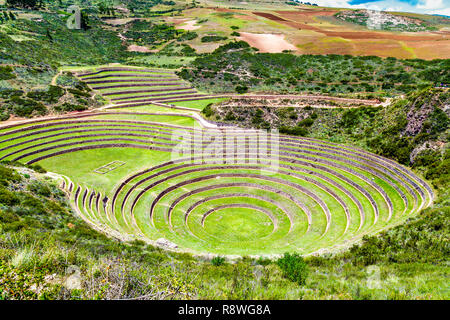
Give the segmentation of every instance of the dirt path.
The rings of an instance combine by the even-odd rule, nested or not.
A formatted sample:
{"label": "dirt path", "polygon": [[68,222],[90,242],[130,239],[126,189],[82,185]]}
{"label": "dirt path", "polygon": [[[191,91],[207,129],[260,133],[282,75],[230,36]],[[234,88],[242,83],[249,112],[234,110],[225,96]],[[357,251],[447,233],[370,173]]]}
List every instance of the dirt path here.
{"label": "dirt path", "polygon": [[[352,99],[326,96],[312,95],[245,95],[226,94],[222,95],[212,96],[210,98],[219,97],[238,99],[265,99],[269,100],[280,99],[284,99],[299,100],[304,99],[313,101],[322,100],[341,102],[349,104],[359,104],[370,105],[376,107],[386,107],[391,103],[392,99],[388,99],[382,103],[377,100]],[[24,118],[14,117],[0,123],[0,127],[18,124],[24,124],[35,121],[44,120],[56,120],[63,117],[80,115],[81,116],[89,114],[94,114],[103,111],[118,105],[112,104],[112,103],[101,107],[81,112],[73,112],[57,115],[51,115],[42,117],[30,118]],[[178,109],[188,111],[192,111],[192,115],[197,120],[206,128],[216,128],[216,125],[207,121],[199,115],[199,110],[186,107],[179,107],[157,102],[151,102],[153,104],[173,109]],[[339,106],[326,106],[318,104],[310,106],[316,108],[339,108]],[[57,80],[57,74],[52,81],[52,85]],[[360,106],[349,106],[349,108],[356,108]],[[271,106],[274,107],[285,107],[283,106]]]}
{"label": "dirt path", "polygon": [[202,117],[199,113],[199,110],[185,107],[176,107],[162,103],[157,102],[153,102],[153,104],[164,107],[170,108],[183,110],[190,111],[194,111],[191,115],[198,121],[199,121],[202,126],[206,128],[217,128],[217,125],[209,122]]}
{"label": "dirt path", "polygon": [[57,78],[62,74],[62,70],[61,70],[52,78],[51,85],[56,86],[57,84]]}
{"label": "dirt path", "polygon": [[13,117],[8,120],[0,122],[0,128],[12,125],[21,124],[26,124],[30,122],[40,121],[45,120],[56,120],[70,116],[77,116],[75,115],[81,116],[89,114],[94,114],[100,110],[102,109],[100,108],[96,108],[98,109],[92,109],[87,111],[77,112],[78,111],[57,115],[50,115],[42,117],[27,118]]}
{"label": "dirt path", "polygon": [[357,99],[347,98],[334,97],[330,96],[312,95],[269,95],[271,94],[266,95],[262,94],[246,95],[224,94],[219,97],[229,97],[235,99],[265,99],[270,100],[279,99],[302,100],[304,99],[309,100],[325,100],[345,103],[350,104],[363,104],[377,106],[381,106],[381,105],[385,106],[386,102],[382,103],[378,100]]}

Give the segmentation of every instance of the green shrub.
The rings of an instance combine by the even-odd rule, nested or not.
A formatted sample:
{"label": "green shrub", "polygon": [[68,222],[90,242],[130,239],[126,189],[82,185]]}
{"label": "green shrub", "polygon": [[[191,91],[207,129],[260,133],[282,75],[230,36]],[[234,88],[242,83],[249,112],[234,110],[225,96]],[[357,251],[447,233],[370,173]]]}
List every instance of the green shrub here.
{"label": "green shrub", "polygon": [[235,87],[235,91],[240,94],[242,94],[248,92],[248,88],[249,89],[247,86],[243,85],[239,85]]}
{"label": "green shrub", "polygon": [[34,193],[46,197],[50,197],[51,193],[51,191],[49,187],[48,186],[37,181],[34,181],[28,185],[28,189]]}
{"label": "green shrub", "polygon": [[83,111],[88,109],[88,107],[84,105],[74,104],[68,103],[66,102],[59,106],[56,106],[54,109],[59,112],[66,112],[79,111]]}
{"label": "green shrub", "polygon": [[270,264],[272,264],[272,260],[266,258],[260,257],[254,262],[258,265],[266,266]]}
{"label": "green shrub", "polygon": [[17,204],[21,201],[20,200],[16,195],[16,194],[10,191],[4,187],[2,186],[0,186],[0,204],[2,204],[8,206],[12,206]]}
{"label": "green shrub", "polygon": [[239,80],[239,77],[233,74],[228,72],[224,72],[223,75],[223,79],[226,81],[231,81],[231,82]]}
{"label": "green shrub", "polygon": [[212,103],[211,103],[207,105],[202,111],[203,114],[207,117],[211,117],[214,113],[214,112],[211,107]]}
{"label": "green shrub", "polygon": [[195,33],[187,33],[183,31],[175,29],[174,26],[162,23],[163,24],[158,24],[147,21],[139,20],[135,20],[127,24],[129,30],[125,33],[125,37],[131,39],[140,45],[148,45],[157,46],[166,42],[177,38],[180,36],[193,37]]}
{"label": "green shrub", "polygon": [[308,118],[304,119],[297,124],[297,126],[310,127],[314,122],[315,121],[311,118]]}
{"label": "green shrub", "polygon": [[205,43],[210,42],[216,42],[220,41],[225,40],[228,38],[224,36],[210,35],[206,35],[208,36],[204,36],[201,38],[201,42]]}
{"label": "green shrub", "polygon": [[1,112],[0,115],[0,121],[5,121],[9,119],[10,118],[10,114],[6,112]]}
{"label": "green shrub", "polygon": [[236,118],[233,112],[231,111],[229,111],[224,118],[225,121],[232,121],[236,120]]}
{"label": "green shrub", "polygon": [[187,41],[195,39],[199,36],[198,35],[196,32],[188,31],[184,33],[176,40],[179,41]]}
{"label": "green shrub", "polygon": [[33,99],[33,100],[42,101],[49,103],[57,103],[60,98],[65,94],[65,90],[62,88],[58,86],[54,86],[50,85],[48,90],[46,91],[32,91],[28,93],[27,92],[27,97]]}
{"label": "green shrub", "polygon": [[1,210],[0,211],[0,222],[8,224],[11,223],[18,221],[19,221],[19,217],[14,213],[8,210],[5,211]]}
{"label": "green shrub", "polygon": [[351,109],[346,111],[345,111],[340,122],[341,125],[345,128],[350,128],[354,126],[359,122],[360,118],[360,114],[359,109]]}
{"label": "green shrub", "polygon": [[0,66],[0,80],[6,80],[15,79],[16,77],[16,76],[13,72],[13,68],[10,66]]}
{"label": "green shrub", "polygon": [[7,186],[10,182],[16,183],[21,181],[22,179],[20,175],[18,174],[12,169],[2,166],[0,166],[0,184]]}
{"label": "green shrub", "polygon": [[47,114],[47,109],[43,104],[30,99],[24,99],[17,97],[13,97],[10,103],[12,103],[13,109],[14,114],[20,117],[30,117],[34,115],[43,115]]}
{"label": "green shrub", "polygon": [[214,257],[211,261],[211,264],[215,266],[219,266],[224,265],[226,260],[224,259],[226,258],[219,256]]}
{"label": "green shrub", "polygon": [[10,99],[14,97],[20,97],[23,95],[24,91],[20,90],[12,89],[6,89],[4,90],[0,90],[0,97],[4,99]]}
{"label": "green shrub", "polygon": [[296,253],[293,254],[285,253],[283,257],[277,260],[277,264],[283,272],[283,276],[290,280],[290,281],[295,282],[302,286],[306,284],[306,280],[308,276],[308,267],[302,256]]}
{"label": "green shrub", "polygon": [[414,160],[413,167],[426,167],[434,165],[439,163],[441,159],[441,152],[430,149],[427,149],[422,151],[418,154]]}
{"label": "green shrub", "polygon": [[255,125],[258,125],[260,124],[264,121],[263,118],[264,111],[259,108],[258,108],[255,113],[255,114],[252,119],[252,123]]}
{"label": "green shrub", "polygon": [[41,165],[37,164],[32,166],[31,165],[31,169],[32,169],[37,172],[40,173],[45,173],[47,172]]}
{"label": "green shrub", "polygon": [[290,127],[286,126],[282,126],[280,127],[279,128],[279,132],[283,134],[293,135],[300,136],[307,136],[309,132],[308,131],[306,128],[300,126]]}
{"label": "green shrub", "polygon": [[15,7],[30,8],[32,9],[37,7],[41,5],[43,3],[37,0],[6,0],[6,5],[10,7]]}
{"label": "green shrub", "polygon": [[90,94],[87,92],[81,91],[83,90],[69,88],[69,89],[66,90],[71,93],[76,97],[80,96],[85,97],[90,97]]}

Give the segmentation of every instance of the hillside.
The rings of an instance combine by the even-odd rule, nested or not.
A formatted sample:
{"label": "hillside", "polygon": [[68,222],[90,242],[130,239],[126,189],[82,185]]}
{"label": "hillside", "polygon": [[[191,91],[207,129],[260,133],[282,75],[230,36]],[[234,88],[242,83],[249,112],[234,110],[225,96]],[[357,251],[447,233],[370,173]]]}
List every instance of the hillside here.
{"label": "hillside", "polygon": [[432,85],[436,86],[450,82],[450,73],[447,60],[399,60],[394,58],[360,57],[333,55],[295,55],[288,53],[270,54],[257,52],[243,41],[228,44],[220,47],[210,54],[206,54],[197,58],[179,72],[180,76],[205,90],[222,93],[235,91],[238,86],[247,88],[243,91],[284,94],[319,93],[327,95],[385,97],[403,94]]}
{"label": "hillside", "polygon": [[[447,258],[449,253],[448,240],[449,212],[448,205],[448,172],[444,173],[442,168],[448,168],[448,150],[441,160],[422,161],[418,166],[432,172],[438,167],[439,174],[435,180],[435,187],[444,192],[434,206],[405,223],[378,236],[364,238],[362,245],[338,255],[306,258],[310,276],[302,288],[282,277],[282,272],[276,264],[266,260],[245,258],[234,264],[201,262],[189,255],[182,255],[168,252],[137,241],[127,244],[112,240],[90,229],[70,208],[64,195],[44,172],[39,167],[33,168],[41,173],[15,165],[14,170],[1,166],[2,189],[0,223],[0,281],[1,285],[0,296],[4,299],[117,299],[128,298],[151,299],[175,299],[182,298],[197,299],[222,297],[228,299],[429,299],[449,298],[444,275],[448,272]],[[439,94],[431,96],[421,93],[402,106],[414,110],[415,105],[435,99]],[[375,115],[374,127],[386,127],[385,121]],[[380,276],[370,285],[366,277],[375,271]],[[323,113],[318,113],[315,123],[327,119]],[[431,123],[430,133],[436,132],[436,124]]]}
{"label": "hillside", "polygon": [[[419,14],[326,8],[294,1],[162,0],[41,0],[0,0],[0,300],[65,299],[69,300],[102,299],[161,300],[200,299],[331,299],[341,300],[400,299],[449,299],[449,190],[450,20],[445,17]],[[74,3],[81,11],[67,12]]]}
{"label": "hillside", "polygon": [[[343,143],[350,143],[397,161],[405,165],[421,170],[426,178],[432,180],[437,179],[434,183],[436,188],[443,191],[448,189],[448,165],[449,115],[450,96],[448,90],[442,89],[427,88],[419,92],[414,92],[402,99],[398,99],[383,109],[369,106],[357,107],[350,107],[343,105],[333,108],[292,107],[289,100],[279,105],[267,107],[268,101],[264,101],[257,105],[253,105],[247,100],[228,101],[212,106],[208,113],[212,119],[236,124],[250,128],[277,128],[282,132]],[[262,113],[259,122],[255,121],[258,112]]]}

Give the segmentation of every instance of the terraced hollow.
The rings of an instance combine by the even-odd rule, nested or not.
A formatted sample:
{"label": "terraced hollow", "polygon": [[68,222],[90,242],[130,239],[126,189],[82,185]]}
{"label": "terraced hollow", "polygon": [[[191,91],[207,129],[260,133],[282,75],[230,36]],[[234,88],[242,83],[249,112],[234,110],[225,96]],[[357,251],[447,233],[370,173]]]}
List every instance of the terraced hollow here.
{"label": "terraced hollow", "polygon": [[[404,167],[386,158],[355,148],[315,139],[280,135],[277,140],[278,144],[262,148],[250,142],[260,139],[260,132],[234,128],[209,129],[184,125],[185,121],[196,121],[187,115],[170,113],[135,113],[119,112],[99,112],[48,120],[42,120],[0,128],[0,159],[31,164],[39,163],[48,170],[63,175],[62,186],[70,196],[71,203],[81,217],[103,232],[125,240],[140,239],[153,243],[158,239],[164,238],[176,244],[181,250],[199,253],[266,255],[294,251],[305,254],[347,246],[367,234],[373,234],[403,221],[431,204],[434,192],[425,181]],[[87,79],[108,79],[110,72],[113,79],[119,73],[137,74],[135,69],[112,68],[78,75]],[[232,148],[221,148],[225,143],[212,144],[205,136],[225,136],[235,143]],[[125,164],[100,176],[93,170],[113,161],[121,161]],[[178,153],[181,140],[190,142],[184,153]],[[148,73],[153,77],[156,71],[142,70],[137,76]],[[171,77],[170,73],[161,73],[160,77]]]}

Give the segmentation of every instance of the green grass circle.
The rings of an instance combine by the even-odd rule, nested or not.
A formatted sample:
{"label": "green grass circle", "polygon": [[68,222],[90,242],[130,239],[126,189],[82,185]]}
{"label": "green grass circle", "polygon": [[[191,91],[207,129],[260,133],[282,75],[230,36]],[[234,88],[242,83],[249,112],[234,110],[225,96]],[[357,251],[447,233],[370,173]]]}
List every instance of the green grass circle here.
{"label": "green grass circle", "polygon": [[204,227],[207,232],[222,241],[228,242],[255,241],[271,234],[274,229],[273,223],[269,217],[262,212],[249,208],[225,208],[215,211],[207,216],[204,222]]}

